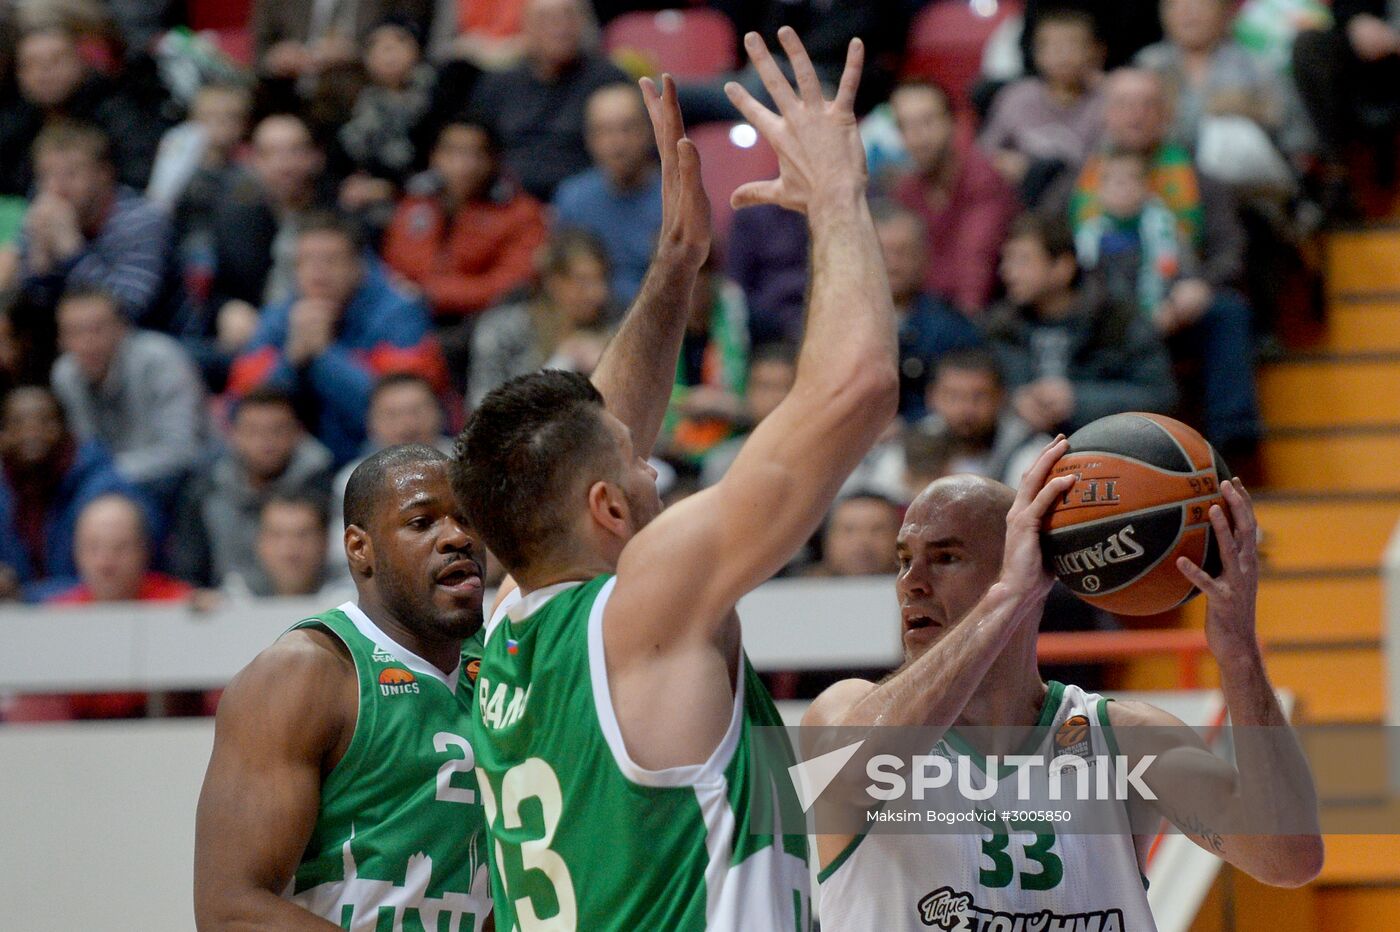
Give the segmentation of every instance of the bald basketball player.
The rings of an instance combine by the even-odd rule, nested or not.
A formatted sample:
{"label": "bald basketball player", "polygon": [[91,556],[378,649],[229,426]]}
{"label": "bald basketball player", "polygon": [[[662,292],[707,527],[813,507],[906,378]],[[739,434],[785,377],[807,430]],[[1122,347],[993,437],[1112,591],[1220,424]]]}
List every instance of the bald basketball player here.
{"label": "bald basketball player", "polygon": [[[817,698],[804,717],[804,726],[921,726],[942,734],[934,753],[1043,754],[1047,760],[1067,751],[1050,741],[1088,725],[1084,756],[1124,754],[1133,765],[1154,751],[1169,768],[1161,779],[1148,769],[1144,780],[1158,798],[1092,804],[1155,809],[1200,846],[1270,885],[1298,886],[1318,875],[1324,854],[1320,835],[1233,836],[1212,827],[1238,813],[1239,800],[1266,800],[1290,806],[1301,824],[1316,824],[1316,797],[1306,763],[1290,731],[1283,740],[1237,741],[1238,770],[1211,755],[1175,716],[1141,701],[1112,702],[1074,686],[1041,680],[1037,662],[1038,627],[1053,579],[1043,566],[1039,530],[1054,501],[1073,486],[1074,476],[1048,478],[1069,444],[1060,437],[1043,451],[1016,492],[993,480],[963,475],[936,480],[912,503],[898,537],[900,568],[897,583],[906,659],[900,670],[880,684],[855,679],[838,682]],[[1010,823],[991,817],[958,833],[819,835],[821,925],[828,931],[986,928],[978,921],[995,914],[1063,919],[1105,929],[1154,929],[1143,876],[1150,836],[1071,833],[1050,823]],[[1206,632],[1210,649],[1220,666],[1223,693],[1234,725],[1288,727],[1267,676],[1254,629],[1258,570],[1255,515],[1243,484],[1234,479],[1222,489],[1228,512],[1214,505],[1210,518],[1222,552],[1223,572],[1213,579],[1185,558],[1177,567],[1209,600]],[[968,748],[957,732],[969,726],[998,726],[994,747]],[[848,794],[827,794],[825,816],[859,804]],[[1155,824],[1126,812],[1114,825]],[[1176,750],[1152,745],[1169,731]],[[1135,726],[1165,726],[1144,733]]]}

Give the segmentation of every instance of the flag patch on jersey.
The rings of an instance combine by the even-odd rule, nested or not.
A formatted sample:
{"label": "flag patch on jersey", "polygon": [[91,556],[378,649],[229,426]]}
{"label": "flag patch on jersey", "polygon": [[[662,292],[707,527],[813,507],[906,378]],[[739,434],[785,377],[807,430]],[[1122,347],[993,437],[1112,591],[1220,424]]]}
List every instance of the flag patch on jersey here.
{"label": "flag patch on jersey", "polygon": [[507,653],[511,655],[517,654],[519,649],[518,641],[508,638],[506,641],[506,645]]}
{"label": "flag patch on jersey", "polygon": [[381,671],[378,677],[381,695],[388,696],[419,693],[420,689],[415,676],[408,670],[401,667],[390,667]]}

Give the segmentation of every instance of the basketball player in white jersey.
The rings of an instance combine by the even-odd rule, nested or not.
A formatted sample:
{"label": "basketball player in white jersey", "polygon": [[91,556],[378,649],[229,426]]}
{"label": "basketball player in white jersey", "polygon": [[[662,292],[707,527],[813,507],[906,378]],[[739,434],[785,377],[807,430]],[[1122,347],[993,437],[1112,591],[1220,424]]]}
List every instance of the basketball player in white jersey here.
{"label": "basketball player in white jersey", "polygon": [[[1270,742],[1237,741],[1238,771],[1208,753],[1188,730],[1184,751],[1145,746],[1139,726],[1167,726],[1149,733],[1186,731],[1175,717],[1142,701],[1111,702],[1073,686],[1042,682],[1037,663],[1038,626],[1053,579],[1044,568],[1039,540],[1043,517],[1074,482],[1072,475],[1046,481],[1068,444],[1061,437],[1045,449],[1016,491],[981,477],[953,476],[932,482],[911,506],[898,538],[900,570],[897,578],[906,660],[901,669],[880,684],[850,679],[831,686],[809,707],[804,726],[920,726],[940,735],[933,753],[1020,754],[1097,756],[1123,753],[1130,763],[1155,750],[1169,777],[1187,771],[1188,779],[1156,779],[1148,768],[1144,779],[1158,799],[1094,802],[1092,806],[1152,806],[1194,842],[1267,884],[1296,887],[1316,877],[1323,859],[1320,835],[1238,835],[1221,831],[1242,798],[1289,804],[1299,825],[1316,826],[1316,797],[1308,769],[1270,686],[1255,635],[1256,525],[1252,504],[1238,479],[1223,485],[1229,516],[1217,505],[1210,516],[1222,553],[1223,572],[1214,579],[1183,558],[1177,566],[1209,599],[1206,633],[1234,726],[1277,726]],[[1156,929],[1146,899],[1145,862],[1151,836],[1076,833],[1044,823],[1018,824],[992,817],[951,832],[818,835],[821,921],[826,931],[945,929],[1021,928],[1016,917],[1038,917],[1036,928]],[[827,791],[818,804],[818,821],[860,806],[853,793]],[[997,726],[991,747],[970,748],[958,736],[970,726]],[[1154,825],[1147,812],[1124,812],[1113,824]]]}

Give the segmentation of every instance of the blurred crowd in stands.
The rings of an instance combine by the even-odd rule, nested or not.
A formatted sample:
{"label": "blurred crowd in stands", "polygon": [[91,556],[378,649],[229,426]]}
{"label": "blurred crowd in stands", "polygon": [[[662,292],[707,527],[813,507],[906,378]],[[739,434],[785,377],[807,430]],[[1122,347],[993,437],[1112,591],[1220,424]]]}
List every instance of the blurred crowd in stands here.
{"label": "blurred crowd in stands", "polygon": [[[707,180],[755,146],[721,91],[731,78],[762,92],[736,45],[746,29],[797,28],[823,75],[835,76],[853,35],[870,48],[859,101],[871,172],[871,204],[900,317],[901,415],[850,481],[823,531],[787,574],[833,576],[893,573],[901,509],[930,478],[967,470],[1014,482],[1045,437],[1120,410],[1175,412],[1198,424],[1226,458],[1247,471],[1260,435],[1253,361],[1277,350],[1276,320],[1309,287],[1308,247],[1322,223],[1353,218],[1357,145],[1379,184],[1393,183],[1400,112],[1400,2],[1389,0],[1091,0],[867,0],[715,0],[660,19],[625,0],[256,0],[219,34],[192,31],[207,3],[16,0],[0,10],[0,598],[37,602],[234,599],[347,592],[338,506],[350,470],[369,450],[409,441],[442,444],[493,385],[544,366],[590,371],[645,275],[662,211],[654,141],[635,77],[679,66],[608,39],[653,20],[726,65],[679,81],[687,123],[730,146],[705,147]],[[773,206],[716,214],[717,242],[694,298],[657,466],[669,501],[714,482],[793,383],[808,275],[805,219]],[[979,72],[951,85],[936,52],[963,28],[986,28]]]}

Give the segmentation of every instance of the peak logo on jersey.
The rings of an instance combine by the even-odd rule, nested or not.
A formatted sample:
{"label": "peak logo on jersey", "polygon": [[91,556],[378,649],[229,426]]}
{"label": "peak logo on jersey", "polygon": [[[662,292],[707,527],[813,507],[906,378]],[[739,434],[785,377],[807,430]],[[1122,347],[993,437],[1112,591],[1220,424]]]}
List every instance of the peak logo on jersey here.
{"label": "peak logo on jersey", "polygon": [[480,659],[472,659],[466,665],[465,670],[467,678],[470,682],[475,683],[479,674],[481,663]]}
{"label": "peak logo on jersey", "polygon": [[389,667],[380,672],[378,679],[382,695],[388,696],[420,693],[420,688],[415,677],[409,670],[399,667]]}
{"label": "peak logo on jersey", "polygon": [[1077,714],[1068,717],[1055,733],[1054,742],[1057,755],[1076,756],[1086,758],[1091,757],[1091,745],[1089,739],[1089,721],[1085,715]]}
{"label": "peak logo on jersey", "polygon": [[1061,914],[1046,910],[1022,913],[1012,913],[981,909],[976,905],[973,894],[942,886],[923,897],[916,906],[922,925],[950,932],[985,932],[989,930],[1014,930],[1018,932],[1124,932],[1124,918],[1121,910],[1115,909],[1081,913]]}

